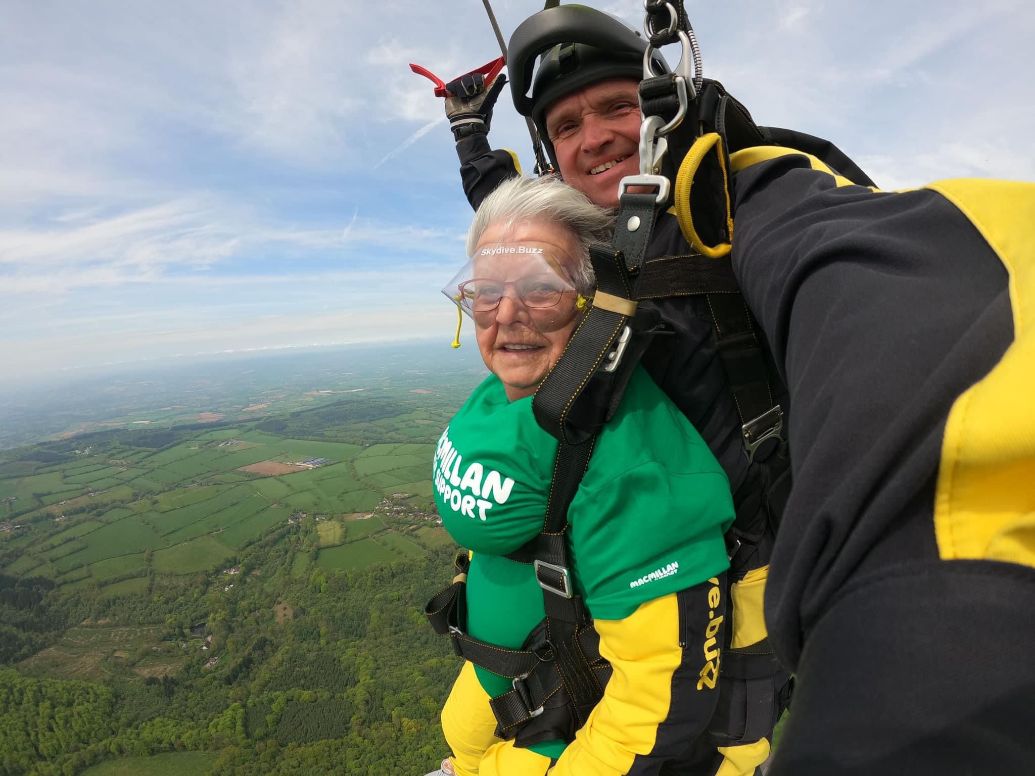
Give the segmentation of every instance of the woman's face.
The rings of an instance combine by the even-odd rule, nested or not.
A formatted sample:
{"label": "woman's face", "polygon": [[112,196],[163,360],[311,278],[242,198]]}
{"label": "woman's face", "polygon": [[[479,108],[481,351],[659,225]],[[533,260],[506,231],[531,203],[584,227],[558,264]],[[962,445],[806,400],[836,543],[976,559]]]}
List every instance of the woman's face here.
{"label": "woman's face", "polygon": [[575,235],[567,228],[548,221],[491,224],[482,235],[474,255],[474,276],[504,282],[506,290],[496,309],[474,314],[478,346],[486,367],[501,380],[510,401],[532,395],[561,355],[580,318],[576,305],[577,294],[573,291],[565,292],[555,306],[545,308],[529,307],[519,299],[521,286],[517,281],[535,273],[557,271],[566,281],[576,265],[581,246]]}

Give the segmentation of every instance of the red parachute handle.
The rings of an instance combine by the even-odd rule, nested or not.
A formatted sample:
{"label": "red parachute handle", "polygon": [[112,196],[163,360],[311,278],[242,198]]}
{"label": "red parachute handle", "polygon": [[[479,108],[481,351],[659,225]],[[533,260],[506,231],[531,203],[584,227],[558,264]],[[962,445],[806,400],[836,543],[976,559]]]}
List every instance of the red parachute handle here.
{"label": "red parachute handle", "polygon": [[[490,84],[499,74],[505,64],[505,58],[499,57],[474,70],[457,77],[454,82],[467,75],[482,74],[485,84]],[[445,98],[454,96],[449,90],[446,83],[422,66],[411,63],[410,67],[412,71],[431,80],[435,86],[434,92],[435,96]]]}

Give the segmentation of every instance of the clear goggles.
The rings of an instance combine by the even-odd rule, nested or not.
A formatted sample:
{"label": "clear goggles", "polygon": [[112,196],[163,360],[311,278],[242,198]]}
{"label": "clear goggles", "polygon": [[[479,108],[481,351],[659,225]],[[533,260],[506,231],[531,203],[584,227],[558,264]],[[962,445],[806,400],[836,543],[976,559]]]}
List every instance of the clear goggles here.
{"label": "clear goggles", "polygon": [[[536,326],[545,331],[559,328],[569,323],[576,311],[584,308],[587,301],[578,291],[563,267],[565,263],[552,256],[549,247],[523,243],[494,243],[479,247],[474,257],[458,271],[441,292],[458,307],[458,316],[465,312],[479,324],[484,316],[493,315],[505,297],[516,301],[528,310]],[[459,347],[459,317],[454,347]]]}

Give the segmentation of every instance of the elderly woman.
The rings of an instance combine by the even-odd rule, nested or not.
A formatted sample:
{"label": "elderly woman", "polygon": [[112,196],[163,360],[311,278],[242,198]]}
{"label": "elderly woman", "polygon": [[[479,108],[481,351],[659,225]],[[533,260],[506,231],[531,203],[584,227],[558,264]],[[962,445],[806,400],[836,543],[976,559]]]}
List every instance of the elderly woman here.
{"label": "elderly woman", "polygon": [[[442,713],[443,732],[452,751],[441,772],[469,775],[665,773],[665,764],[687,757],[713,712],[725,602],[723,574],[728,565],[723,535],[734,515],[726,476],[696,431],[641,369],[634,372],[620,408],[598,437],[589,466],[568,511],[567,540],[574,587],[599,638],[599,656],[590,654],[601,690],[588,716],[571,707],[533,699],[543,687],[492,658],[495,651],[532,650],[552,672],[556,634],[544,633],[545,599],[530,559],[506,557],[540,535],[548,501],[557,442],[535,423],[531,396],[560,357],[587,304],[592,304],[593,278],[587,245],[608,237],[611,217],[571,187],[549,179],[509,179],[480,206],[468,236],[469,261],[446,292],[474,321],[478,347],[490,374],[473,392],[439,439],[434,466],[436,502],[446,530],[471,553],[467,577],[453,583],[463,600],[454,606],[449,630],[465,662]],[[533,707],[519,725],[506,708],[518,690]],[[579,642],[592,654],[597,643],[583,635]],[[557,697],[578,694],[570,687],[557,687]]]}

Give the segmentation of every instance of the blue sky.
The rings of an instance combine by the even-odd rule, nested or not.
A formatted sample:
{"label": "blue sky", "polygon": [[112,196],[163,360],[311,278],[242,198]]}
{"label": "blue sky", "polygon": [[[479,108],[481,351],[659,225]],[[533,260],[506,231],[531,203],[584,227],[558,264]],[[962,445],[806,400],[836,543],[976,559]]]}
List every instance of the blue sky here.
{"label": "blue sky", "polygon": [[[460,192],[451,137],[429,83],[408,71],[409,61],[422,64],[447,79],[496,56],[496,44],[480,1],[340,0],[252,1],[5,0],[0,24],[0,261],[0,385],[46,376],[58,379],[111,364],[237,351],[437,336],[446,354],[455,315],[437,291],[463,261],[463,234],[471,214]],[[833,2],[743,0],[687,4],[704,53],[705,74],[723,81],[763,124],[790,126],[830,138],[855,158],[883,188],[905,187],[944,177],[982,175],[1035,180],[1034,8],[1022,0]],[[515,148],[532,167],[523,124],[502,100],[492,129],[495,143]],[[494,0],[505,34],[542,5],[537,0]],[[640,0],[593,4],[639,25]]]}

